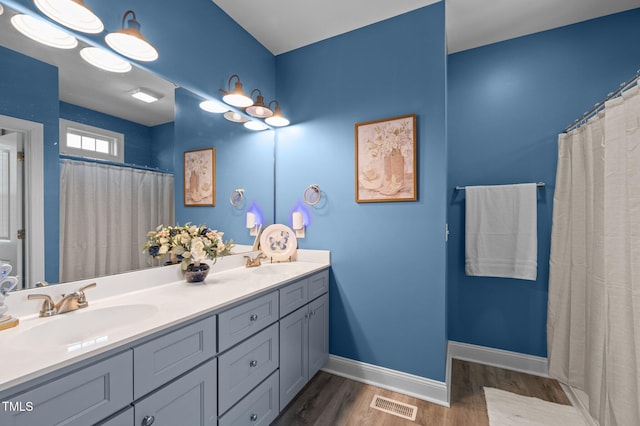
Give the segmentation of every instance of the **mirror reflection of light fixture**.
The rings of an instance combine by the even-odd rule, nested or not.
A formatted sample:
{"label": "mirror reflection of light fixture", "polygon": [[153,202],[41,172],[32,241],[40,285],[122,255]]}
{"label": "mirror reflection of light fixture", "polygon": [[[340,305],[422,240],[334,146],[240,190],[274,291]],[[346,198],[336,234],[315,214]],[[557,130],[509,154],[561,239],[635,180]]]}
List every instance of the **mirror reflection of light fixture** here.
{"label": "mirror reflection of light fixture", "polygon": [[[156,48],[140,33],[140,25],[136,19],[136,15],[132,10],[128,10],[124,15],[122,21],[122,28],[106,35],[105,40],[108,45],[117,52],[132,59],[146,62],[156,60],[159,56]],[[127,20],[128,15],[132,19]]]}
{"label": "mirror reflection of light fixture", "polygon": [[262,122],[254,120],[250,120],[244,123],[244,127],[251,130],[258,131],[265,130],[269,128],[269,127]]}
{"label": "mirror reflection of light fixture", "polygon": [[4,6],[3,8],[2,4],[0,4],[0,14],[1,16],[4,12]]}
{"label": "mirror reflection of light fixture", "polygon": [[35,0],[36,6],[47,16],[53,20],[71,29],[82,32],[94,34],[101,33],[104,29],[104,25],[100,19],[90,8],[85,5],[83,0]]}
{"label": "mirror reflection of light fixture", "polygon": [[270,125],[276,127],[281,127],[286,126],[290,124],[289,120],[285,118],[282,114],[277,100],[274,100],[269,103],[269,108],[275,102],[276,106],[274,110],[274,114],[271,116],[265,119],[265,122]]}
{"label": "mirror reflection of light fixture", "polygon": [[251,98],[256,91],[258,94],[256,100],[252,105],[246,108],[246,112],[250,115],[259,118],[265,118],[269,117],[273,115],[273,111],[268,107],[264,103],[264,99],[259,89],[254,89],[251,93]]}
{"label": "mirror reflection of light fixture", "polygon": [[151,92],[148,89],[138,88],[131,92],[131,96],[141,101],[148,103],[152,103],[157,101],[163,97]]}
{"label": "mirror reflection of light fixture", "polygon": [[224,105],[217,101],[209,100],[203,100],[199,105],[202,110],[213,113],[224,113],[230,110]]}
{"label": "mirror reflection of light fixture", "polygon": [[23,14],[16,14],[11,19],[12,25],[21,33],[27,37],[42,44],[55,48],[66,49],[73,49],[79,44],[76,38],[57,28],[49,23],[31,16]]}
{"label": "mirror reflection of light fixture", "polygon": [[228,111],[224,114],[224,118],[230,121],[240,123],[244,123],[250,120],[237,112],[233,111]]}
{"label": "mirror reflection of light fixture", "polygon": [[132,69],[132,65],[126,61],[106,50],[98,47],[86,47],[80,50],[80,54],[83,59],[90,64],[96,67],[106,71],[118,73],[124,73],[128,72]]}
{"label": "mirror reflection of light fixture", "polygon": [[[223,101],[230,105],[240,108],[245,108],[254,104],[253,99],[246,95],[242,89],[242,84],[238,75],[234,74],[229,78],[228,85],[228,90],[219,89],[222,94],[223,92]],[[236,80],[233,91],[231,91],[231,83],[234,78],[238,79]]]}

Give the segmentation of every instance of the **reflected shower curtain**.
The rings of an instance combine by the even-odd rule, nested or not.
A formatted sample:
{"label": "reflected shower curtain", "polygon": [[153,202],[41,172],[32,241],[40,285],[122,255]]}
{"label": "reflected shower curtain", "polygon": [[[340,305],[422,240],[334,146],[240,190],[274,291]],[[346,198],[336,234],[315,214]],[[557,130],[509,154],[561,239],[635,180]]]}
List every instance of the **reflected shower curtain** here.
{"label": "reflected shower curtain", "polygon": [[61,160],[60,183],[60,280],[65,282],[107,275],[150,267],[149,256],[142,253],[142,246],[146,240],[146,233],[161,224],[174,224],[174,175],[119,166],[71,160]]}
{"label": "reflected shower curtain", "polygon": [[640,425],[640,156],[640,92],[637,86],[605,104],[605,110],[581,127],[559,137],[559,151],[553,217],[550,269],[547,336],[550,376],[584,391],[589,396],[589,410],[601,426],[620,425]]}

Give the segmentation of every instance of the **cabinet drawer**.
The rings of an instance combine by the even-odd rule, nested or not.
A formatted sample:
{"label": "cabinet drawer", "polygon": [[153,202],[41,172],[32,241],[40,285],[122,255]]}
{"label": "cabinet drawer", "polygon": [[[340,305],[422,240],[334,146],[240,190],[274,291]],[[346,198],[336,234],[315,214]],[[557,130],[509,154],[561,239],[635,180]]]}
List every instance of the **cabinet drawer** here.
{"label": "cabinet drawer", "polygon": [[219,341],[219,351],[221,352],[229,348],[235,344],[249,337],[274,322],[278,319],[278,292],[273,292],[256,299],[245,303],[222,313],[218,315],[219,327],[218,335]]}
{"label": "cabinet drawer", "polygon": [[218,426],[267,426],[279,415],[279,405],[278,401],[279,389],[279,372],[275,371],[269,378],[262,383],[223,416],[219,421]]}
{"label": "cabinet drawer", "polygon": [[258,334],[238,345],[219,357],[218,404],[219,414],[224,413],[259,383],[267,377],[278,367],[279,359],[279,349],[278,324],[274,324]]}
{"label": "cabinet drawer", "polygon": [[46,426],[62,424],[66,426],[84,426],[96,423],[123,408],[132,400],[131,382],[132,378],[132,356],[130,350],[43,384],[34,389],[9,398],[8,401],[19,403],[24,407],[32,406],[32,411],[22,411],[0,410],[0,426]]}
{"label": "cabinet drawer", "polygon": [[309,287],[309,296],[308,300],[310,301],[315,299],[323,294],[328,292],[329,280],[329,271],[327,270],[322,271],[322,272],[315,274],[308,279],[309,283],[308,285]]}
{"label": "cabinet drawer", "polygon": [[165,383],[182,374],[215,355],[215,316],[211,316],[148,342],[134,348],[134,395],[135,399],[139,398]]}
{"label": "cabinet drawer", "polygon": [[307,303],[308,299],[308,279],[304,279],[288,285],[280,289],[279,290],[280,313],[280,317],[283,317]]}
{"label": "cabinet drawer", "polygon": [[153,424],[160,426],[175,426],[179,425],[190,426],[215,426],[217,418],[216,411],[216,359],[212,359],[204,364],[134,404],[135,425]]}

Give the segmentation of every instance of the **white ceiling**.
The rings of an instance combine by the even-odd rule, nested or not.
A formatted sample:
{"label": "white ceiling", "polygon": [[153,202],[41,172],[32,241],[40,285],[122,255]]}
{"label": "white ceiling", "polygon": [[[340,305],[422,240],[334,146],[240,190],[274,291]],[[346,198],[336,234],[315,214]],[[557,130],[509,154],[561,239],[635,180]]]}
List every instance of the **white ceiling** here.
{"label": "white ceiling", "polygon": [[[276,55],[368,25],[437,2],[437,0],[326,0],[315,2],[295,0],[272,0],[266,1],[244,0],[212,0],[269,50]],[[640,0],[446,0],[446,31],[448,52],[452,53],[512,38],[574,23],[634,8],[640,7]]]}

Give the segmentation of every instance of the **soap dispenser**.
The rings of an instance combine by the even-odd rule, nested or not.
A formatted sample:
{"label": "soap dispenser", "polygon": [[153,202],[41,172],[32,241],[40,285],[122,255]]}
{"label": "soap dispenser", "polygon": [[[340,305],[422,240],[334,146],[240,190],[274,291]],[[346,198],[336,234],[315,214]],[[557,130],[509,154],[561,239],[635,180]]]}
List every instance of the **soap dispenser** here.
{"label": "soap dispenser", "polygon": [[8,276],[12,268],[11,265],[3,264],[0,267],[0,330],[12,328],[17,326],[19,322],[18,318],[13,318],[6,314],[9,308],[4,303],[5,299],[12,290],[17,286],[18,282],[17,278]]}

